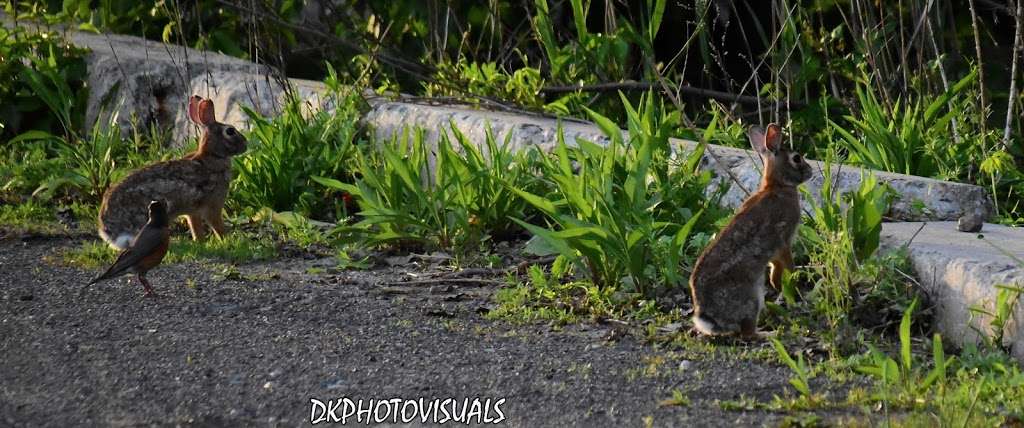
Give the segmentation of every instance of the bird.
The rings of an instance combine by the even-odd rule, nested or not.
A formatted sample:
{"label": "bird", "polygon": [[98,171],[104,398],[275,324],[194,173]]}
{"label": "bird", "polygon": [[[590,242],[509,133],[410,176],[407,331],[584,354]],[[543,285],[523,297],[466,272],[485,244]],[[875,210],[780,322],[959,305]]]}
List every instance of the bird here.
{"label": "bird", "polygon": [[166,204],[161,201],[150,201],[148,209],[148,220],[145,225],[133,239],[129,247],[120,253],[116,261],[101,275],[92,280],[88,285],[90,285],[119,276],[131,270],[136,273],[138,280],[143,286],[147,297],[155,296],[154,291],[145,276],[148,271],[159,265],[169,249],[169,222]]}

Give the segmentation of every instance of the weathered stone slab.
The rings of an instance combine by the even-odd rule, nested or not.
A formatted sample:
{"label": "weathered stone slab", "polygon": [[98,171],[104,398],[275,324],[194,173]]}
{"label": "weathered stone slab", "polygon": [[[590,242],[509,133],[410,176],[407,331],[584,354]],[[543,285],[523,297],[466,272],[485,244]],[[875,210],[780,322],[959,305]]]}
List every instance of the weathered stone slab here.
{"label": "weathered stone slab", "polygon": [[[185,108],[188,95],[197,94],[212,98],[219,117],[227,123],[246,128],[246,117],[239,106],[246,105],[265,115],[272,115],[279,107],[284,91],[282,82],[273,78],[269,69],[258,64],[224,55],[146,40],[137,37],[69,31],[67,35],[75,44],[92,49],[87,59],[90,96],[86,118],[89,123],[113,111],[118,112],[118,125],[126,132],[131,128],[134,115],[137,125],[170,130],[172,141],[179,143],[196,130],[187,124]],[[433,141],[451,123],[475,141],[482,141],[488,128],[500,137],[511,133],[513,148],[520,149],[532,146],[547,150],[554,147],[559,122],[548,117],[477,110],[461,107],[413,104],[377,98],[370,100],[372,108],[365,118],[379,136],[387,138],[409,127],[423,127]],[[954,220],[968,212],[990,219],[993,209],[985,190],[976,186],[875,171],[880,180],[893,186],[899,194],[888,214],[895,220]],[[754,152],[726,147],[710,147],[702,161],[722,180],[729,180],[733,184],[724,199],[726,205],[736,207],[756,188],[760,175],[760,163]],[[567,143],[580,138],[600,143],[608,140],[597,127],[584,121],[561,120]],[[320,96],[326,89],[322,83],[288,79],[289,84],[316,109],[322,102]],[[840,193],[858,188],[864,170],[844,166],[836,171],[836,187]],[[817,194],[824,179],[819,174],[807,184],[812,194]],[[684,151],[693,150],[694,141],[674,140],[675,146]],[[109,103],[106,111],[100,110],[105,101]],[[811,162],[820,171],[821,163]]]}
{"label": "weathered stone slab", "polygon": [[[241,107],[245,106],[266,117],[273,117],[279,114],[287,95],[282,83],[265,75],[238,73],[202,74],[192,79],[190,86],[195,94],[211,99],[214,105],[218,120],[246,130],[250,128],[250,120]],[[297,79],[288,79],[288,85],[298,98],[306,101],[309,109],[332,108],[322,96],[328,90],[323,82]],[[190,124],[184,106],[174,115],[173,134],[174,141],[181,141],[197,132],[198,128]]]}
{"label": "weathered stone slab", "polygon": [[[1000,284],[1024,288],[1024,229],[985,223],[980,234],[957,232],[956,222],[936,222],[922,223],[883,223],[882,248],[893,249],[909,243],[908,249],[915,273],[932,304],[936,305],[935,322],[944,339],[960,346],[969,343],[979,343],[982,334],[992,338],[991,317],[970,309],[977,306],[991,312],[995,312],[995,304]],[[1004,344],[1009,347],[1013,356],[1024,363],[1024,304],[1019,298],[1013,316],[1004,331]]]}
{"label": "weathered stone slab", "polygon": [[183,115],[188,97],[193,94],[204,95],[206,88],[192,86],[201,76],[217,76],[226,74],[254,76],[254,82],[269,74],[269,69],[248,61],[220,54],[146,40],[138,37],[77,32],[70,32],[69,36],[73,43],[92,50],[86,57],[90,93],[86,120],[89,124],[98,119],[103,120],[113,112],[118,112],[117,125],[124,131],[131,129],[133,116],[139,126],[172,129],[179,115]]}
{"label": "weathered stone slab", "polygon": [[[130,130],[133,113],[138,125],[172,129],[171,139],[179,143],[196,129],[187,125],[185,109],[187,97],[195,93],[213,99],[220,120],[246,129],[248,120],[241,109],[242,104],[270,117],[279,111],[284,89],[266,67],[227,56],[125,36],[67,32],[73,43],[92,49],[87,58],[90,92],[87,120],[104,119],[100,108],[106,99],[118,113],[118,127]],[[1024,268],[1020,263],[971,234],[957,232],[954,221],[928,223],[910,244],[910,255],[917,276],[937,307],[936,314],[937,326],[952,343],[963,344],[979,340],[979,333],[991,334],[987,317],[971,313],[969,307],[977,305],[992,311],[999,284],[1024,285]],[[548,151],[555,146],[559,121],[540,116],[476,110],[460,107],[416,104],[370,97],[371,110],[364,118],[379,138],[388,138],[415,127],[423,128],[433,142],[453,124],[474,141],[482,141],[488,129],[501,137],[511,134],[511,148],[519,150],[535,147]],[[985,190],[976,186],[873,171],[880,181],[890,184],[900,195],[888,214],[898,220],[954,220],[968,212],[988,218],[994,212]],[[720,180],[736,180],[723,202],[735,208],[757,186],[760,176],[760,163],[753,151],[714,146],[706,152],[702,165],[713,170]],[[1024,258],[1024,230],[986,224],[982,234],[989,240],[1019,258]],[[573,143],[579,138],[600,143],[608,140],[598,128],[584,121],[561,120],[566,142]],[[909,241],[922,223],[885,223],[883,229],[883,246],[892,249]],[[289,79],[289,84],[313,108],[330,108],[320,96],[327,90],[322,83]],[[1024,308],[1018,307],[1005,335],[1014,356],[1024,362],[1024,330],[1020,326]],[[865,170],[845,166],[836,169],[836,187],[839,193],[857,189]],[[680,153],[692,150],[696,142],[673,140]],[[812,194],[817,194],[823,179],[819,174],[807,184]],[[0,13],[0,22],[12,24]],[[811,162],[820,171],[821,163]]]}
{"label": "weathered stone slab", "polygon": [[[478,110],[451,106],[422,105],[403,102],[379,100],[365,118],[365,122],[374,127],[377,138],[390,138],[411,127],[423,127],[431,141],[436,142],[442,132],[449,132],[448,125],[452,124],[474,141],[482,141],[488,130],[501,137],[511,133],[510,145],[516,150],[533,147],[548,151],[555,146],[559,121],[547,117]],[[972,212],[988,219],[994,211],[985,190],[978,186],[884,172],[870,171],[848,166],[834,168],[835,189],[840,193],[857,189],[863,174],[874,173],[880,181],[890,184],[899,194],[888,215],[897,220],[955,220],[963,214]],[[760,161],[753,151],[712,145],[706,152],[703,161],[705,166],[712,169],[721,180],[737,180],[725,196],[724,203],[732,207],[738,207],[748,194],[757,189],[760,178]],[[567,143],[572,143],[578,138],[600,143],[608,141],[607,137],[595,126],[587,122],[562,120],[560,124]],[[823,183],[822,162],[810,161],[815,170],[820,172],[806,184],[812,195],[817,195]],[[697,142],[673,139],[674,146],[685,152],[692,151]]]}
{"label": "weathered stone slab", "polygon": [[[117,114],[117,125],[125,135],[135,126],[145,129],[154,127],[170,131],[170,143],[178,144],[194,134],[196,128],[188,124],[186,108],[188,97],[195,94],[214,99],[218,118],[246,129],[247,119],[240,107],[244,105],[264,115],[275,115],[285,94],[284,86],[268,67],[230,56],[147,40],[139,37],[66,30],[59,27],[48,27],[22,21],[18,25],[61,33],[75,45],[89,49],[85,57],[89,94],[85,119],[87,125],[100,121],[105,124],[112,114]],[[288,79],[288,84],[302,99],[319,100],[319,94],[326,90],[322,82]],[[0,12],[0,22],[7,26],[13,26],[15,22]]]}

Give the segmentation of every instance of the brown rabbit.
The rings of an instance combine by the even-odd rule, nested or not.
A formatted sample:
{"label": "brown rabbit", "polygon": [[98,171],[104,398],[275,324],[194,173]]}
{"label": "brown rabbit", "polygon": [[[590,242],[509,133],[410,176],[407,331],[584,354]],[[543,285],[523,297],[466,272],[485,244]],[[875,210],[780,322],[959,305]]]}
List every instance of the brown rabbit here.
{"label": "brown rabbit", "polygon": [[771,123],[766,131],[757,125],[749,129],[748,136],[754,150],[759,154],[764,166],[760,188],[743,203],[732,220],[698,258],[690,279],[694,308],[693,324],[699,332],[709,335],[738,333],[747,338],[760,338],[757,328],[758,315],[764,306],[765,265],[772,264],[772,286],[779,287],[783,269],[792,269],[791,241],[801,220],[800,201],[797,186],[811,177],[813,171],[800,154],[791,152],[781,145],[781,128]]}
{"label": "brown rabbit", "polygon": [[224,233],[222,211],[231,178],[231,156],[245,152],[247,143],[246,138],[233,127],[216,121],[212,101],[195,95],[189,99],[188,114],[190,120],[200,126],[203,131],[196,151],[182,158],[149,165],[131,174],[106,192],[99,211],[99,235],[115,249],[123,250],[128,247],[132,239],[147,222],[147,207],[150,200],[158,200],[166,203],[168,218],[172,220],[186,214],[193,239],[201,240],[207,235],[207,222],[219,237]]}

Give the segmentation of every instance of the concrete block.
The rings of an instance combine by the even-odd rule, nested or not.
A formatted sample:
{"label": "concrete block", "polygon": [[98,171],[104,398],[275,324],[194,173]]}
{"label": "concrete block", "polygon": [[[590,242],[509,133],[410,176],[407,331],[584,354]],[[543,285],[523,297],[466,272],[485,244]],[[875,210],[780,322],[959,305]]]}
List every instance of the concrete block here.
{"label": "concrete block", "polygon": [[[391,138],[412,127],[421,127],[426,130],[428,140],[435,143],[442,132],[450,132],[450,125],[454,125],[473,141],[482,141],[488,130],[501,137],[511,133],[511,146],[516,149],[535,147],[549,152],[555,145],[558,126],[562,128],[567,143],[573,143],[578,138],[598,143],[607,143],[608,139],[596,126],[584,121],[570,120],[557,120],[542,116],[478,110],[461,107],[416,104],[397,101],[377,100],[364,119],[378,138]],[[895,220],[907,221],[928,220],[955,220],[965,213],[975,213],[985,218],[991,217],[993,209],[985,190],[978,186],[884,172],[870,171],[848,166],[835,167],[835,187],[840,194],[857,189],[863,173],[874,173],[880,181],[890,184],[899,194],[890,209],[889,216]],[[736,179],[723,201],[727,206],[738,207],[749,193],[757,189],[761,173],[760,160],[754,152],[730,147],[712,146],[704,153],[703,165],[711,169],[720,180]],[[820,172],[824,167],[819,161],[809,161],[819,173],[806,184],[812,195],[817,195],[823,183]],[[698,144],[692,141],[672,139],[674,146],[683,152],[690,152]]]}
{"label": "concrete block", "polygon": [[[994,313],[998,290],[997,285],[1024,287],[1024,229],[986,223],[980,233],[958,232],[956,222],[923,222],[883,223],[882,250],[898,248],[907,244],[915,275],[935,308],[935,326],[946,341],[961,346],[968,343],[979,343],[983,334],[992,338],[991,317],[971,310],[972,307],[979,307]],[[1019,298],[1014,313],[1004,332],[1004,343],[1017,360],[1024,362],[1024,303]]]}

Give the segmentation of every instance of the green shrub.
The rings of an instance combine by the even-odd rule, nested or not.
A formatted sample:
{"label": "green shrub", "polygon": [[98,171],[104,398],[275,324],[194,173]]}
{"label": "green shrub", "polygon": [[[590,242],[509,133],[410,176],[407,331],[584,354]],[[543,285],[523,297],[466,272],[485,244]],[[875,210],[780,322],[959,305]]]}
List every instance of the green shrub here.
{"label": "green shrub", "polygon": [[253,213],[266,206],[275,211],[296,211],[313,218],[333,220],[346,217],[345,202],[341,195],[314,183],[311,177],[322,176],[351,180],[353,172],[353,161],[360,138],[358,119],[361,115],[357,104],[362,100],[358,95],[334,92],[328,97],[335,107],[333,111],[321,110],[307,114],[307,107],[301,100],[291,99],[286,102],[280,115],[274,118],[266,118],[247,108],[243,108],[253,125],[248,137],[250,145],[246,153],[234,158],[234,177],[228,207],[234,210],[246,210]]}
{"label": "green shrub", "polygon": [[852,133],[831,120],[829,124],[840,137],[836,142],[849,153],[848,161],[854,164],[885,171],[928,177],[955,179],[963,172],[962,167],[971,163],[970,152],[971,135],[964,136],[967,141],[956,141],[950,130],[950,121],[964,113],[948,107],[952,101],[955,106],[961,94],[977,77],[976,70],[966,76],[947,92],[929,101],[925,96],[909,96],[903,100],[897,100],[891,108],[880,102],[871,89],[862,85],[857,87],[856,92],[860,111],[858,115],[849,115],[844,117],[853,127]]}
{"label": "green shrub", "polygon": [[815,279],[813,299],[818,310],[834,327],[846,320],[854,303],[853,294],[856,285],[861,282],[863,264],[872,257],[879,246],[882,217],[887,212],[894,193],[885,183],[879,183],[873,175],[862,175],[858,189],[842,195],[836,195],[833,186],[833,159],[826,159],[822,186],[816,198],[802,188],[804,200],[812,201],[812,213],[809,224],[800,225],[801,243],[807,251],[813,270],[812,275]]}
{"label": "green shrub", "polygon": [[87,91],[83,84],[85,65],[82,59],[84,51],[71,45],[57,34],[52,32],[36,32],[20,26],[12,28],[0,25],[0,101],[0,142],[8,140],[21,133],[32,130],[38,130],[70,137],[81,130]]}
{"label": "green shrub", "polygon": [[545,158],[542,163],[542,177],[550,182],[555,190],[543,196],[520,188],[514,190],[529,203],[545,214],[551,225],[547,227],[537,226],[522,220],[517,221],[532,233],[546,241],[554,250],[578,264],[593,283],[600,287],[648,296],[659,286],[675,287],[684,283],[680,263],[701,249],[688,245],[692,232],[708,232],[717,217],[717,196],[708,197],[704,191],[711,182],[710,173],[697,169],[704,150],[698,148],[673,169],[668,137],[677,113],[664,113],[651,97],[645,97],[638,111],[622,98],[628,118],[629,140],[624,140],[619,128],[607,118],[591,111],[591,116],[609,138],[609,144],[603,147],[592,142],[580,141],[573,147],[567,146],[560,133],[554,159]]}
{"label": "green shrub", "polygon": [[361,220],[356,224],[339,228],[336,232],[348,239],[357,239],[369,245],[387,244],[441,249],[461,254],[474,249],[492,236],[507,237],[514,231],[510,218],[528,216],[523,203],[506,185],[533,189],[536,183],[530,160],[535,155],[525,152],[514,154],[508,146],[509,139],[500,145],[489,132],[483,149],[478,148],[452,125],[452,137],[443,131],[435,149],[426,139],[426,132],[419,130],[401,135],[355,156],[359,177],[353,185],[329,178],[314,178],[329,188],[344,191],[355,197],[359,204]]}
{"label": "green shrub", "polygon": [[133,132],[130,138],[123,138],[117,124],[118,118],[116,114],[110,116],[107,122],[97,121],[88,137],[78,137],[77,131],[69,137],[62,137],[38,130],[26,131],[10,141],[10,152],[0,152],[12,165],[0,167],[0,177],[6,180],[3,190],[13,199],[24,199],[28,193],[42,201],[69,200],[98,204],[107,189],[123,177],[132,169],[172,155],[175,151],[162,148],[166,137],[155,131],[149,134]]}

